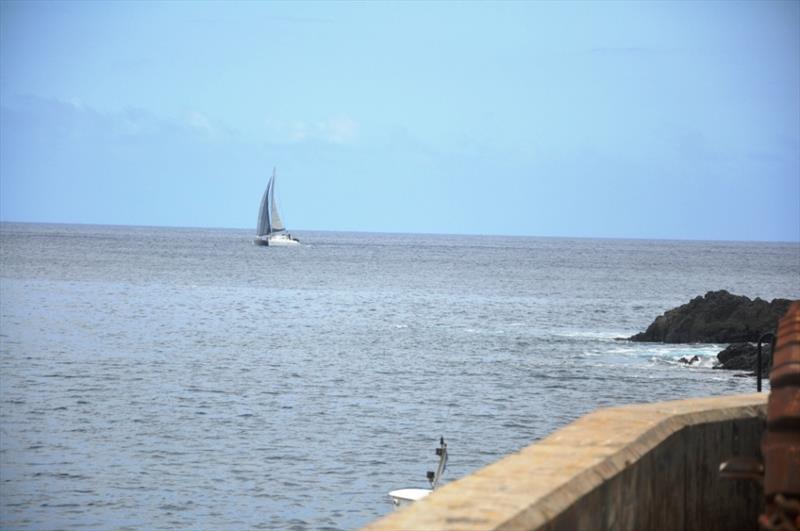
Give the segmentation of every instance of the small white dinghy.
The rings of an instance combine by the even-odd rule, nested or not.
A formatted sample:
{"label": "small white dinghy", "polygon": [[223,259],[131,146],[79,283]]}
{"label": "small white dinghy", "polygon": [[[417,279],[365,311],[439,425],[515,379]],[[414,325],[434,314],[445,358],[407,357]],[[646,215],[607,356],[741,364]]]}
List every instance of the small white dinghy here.
{"label": "small white dinghy", "polygon": [[436,455],[439,456],[439,463],[436,472],[430,471],[427,472],[427,478],[431,485],[431,489],[410,488],[394,490],[388,493],[396,509],[406,506],[427,496],[437,488],[439,481],[445,470],[448,458],[447,447],[442,436],[440,439],[440,447],[436,449]]}

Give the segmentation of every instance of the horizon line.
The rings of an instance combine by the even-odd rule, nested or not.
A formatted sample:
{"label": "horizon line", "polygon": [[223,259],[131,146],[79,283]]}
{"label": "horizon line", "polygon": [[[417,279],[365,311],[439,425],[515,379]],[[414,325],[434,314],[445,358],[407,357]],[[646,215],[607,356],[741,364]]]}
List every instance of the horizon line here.
{"label": "horizon line", "polygon": [[[297,228],[286,232],[315,232],[367,234],[439,236],[456,236],[479,237],[551,239],[602,240],[642,241],[687,242],[699,243],[703,242],[730,243],[754,243],[800,245],[800,240],[795,241],[787,240],[758,240],[658,237],[606,236],[545,235],[484,233],[483,234],[463,232],[459,233],[447,232],[412,232],[385,230],[322,229]],[[119,227],[169,229],[214,230],[251,230],[251,228],[223,226],[156,225],[152,224],[91,223],[85,222],[25,221],[0,219],[0,224],[85,226],[104,227]]]}

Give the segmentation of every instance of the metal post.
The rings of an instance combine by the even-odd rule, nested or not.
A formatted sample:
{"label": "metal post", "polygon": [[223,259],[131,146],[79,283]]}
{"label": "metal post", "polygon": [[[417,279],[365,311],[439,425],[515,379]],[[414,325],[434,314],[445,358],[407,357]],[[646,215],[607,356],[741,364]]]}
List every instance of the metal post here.
{"label": "metal post", "polygon": [[763,333],[759,338],[758,342],[757,359],[757,392],[762,392],[762,386],[761,382],[762,378],[762,343],[766,338],[771,337],[771,347],[770,356],[774,350],[775,334],[771,332]]}

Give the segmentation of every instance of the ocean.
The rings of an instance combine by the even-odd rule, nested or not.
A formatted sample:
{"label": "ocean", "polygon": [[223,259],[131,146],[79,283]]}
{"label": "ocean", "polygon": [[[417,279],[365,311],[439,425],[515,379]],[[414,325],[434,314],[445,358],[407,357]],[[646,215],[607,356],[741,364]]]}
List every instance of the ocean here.
{"label": "ocean", "polygon": [[[435,469],[439,436],[447,441],[451,459],[443,482],[450,482],[529,444],[598,407],[755,391],[755,380],[711,368],[722,345],[668,345],[618,341],[644,329],[657,315],[708,291],[722,289],[754,298],[800,298],[800,244],[745,243],[311,232],[297,232],[304,245],[296,248],[255,247],[251,230],[157,228],[2,223],[0,227],[0,523],[2,529],[354,529],[391,511],[390,489],[427,486],[425,471]],[[687,367],[677,359],[697,354],[701,364]]]}

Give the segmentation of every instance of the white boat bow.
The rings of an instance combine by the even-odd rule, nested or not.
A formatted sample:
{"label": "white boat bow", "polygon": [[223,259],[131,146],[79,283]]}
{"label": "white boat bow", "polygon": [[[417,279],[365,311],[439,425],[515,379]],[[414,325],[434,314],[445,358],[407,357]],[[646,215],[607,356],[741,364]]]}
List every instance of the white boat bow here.
{"label": "white boat bow", "polygon": [[405,489],[400,489],[389,492],[389,494],[395,506],[399,508],[408,505],[429,495],[433,491],[430,489],[409,488]]}

